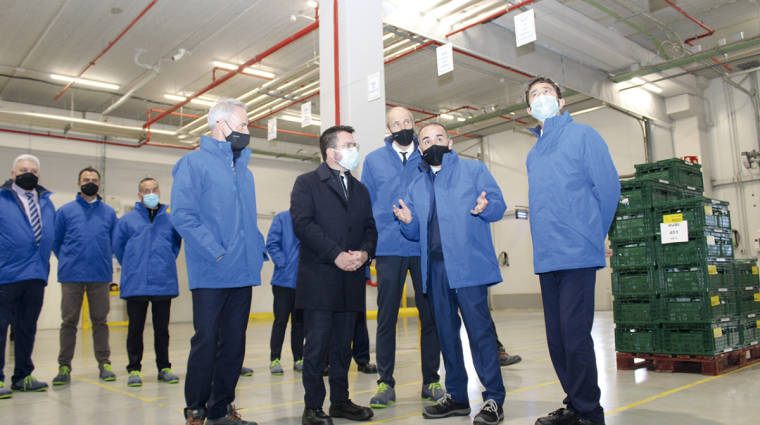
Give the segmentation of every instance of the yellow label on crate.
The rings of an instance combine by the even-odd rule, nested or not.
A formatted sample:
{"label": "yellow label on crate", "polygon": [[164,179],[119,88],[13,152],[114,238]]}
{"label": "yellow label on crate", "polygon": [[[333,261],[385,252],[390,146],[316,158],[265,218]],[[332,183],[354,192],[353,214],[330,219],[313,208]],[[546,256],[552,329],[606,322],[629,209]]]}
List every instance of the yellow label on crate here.
{"label": "yellow label on crate", "polygon": [[755,293],[754,296],[754,301],[756,302],[760,302],[760,293]]}
{"label": "yellow label on crate", "polygon": [[723,336],[723,332],[722,328],[718,327],[714,328],[713,329],[714,338],[718,338]]}
{"label": "yellow label on crate", "polygon": [[[711,304],[712,306],[716,306],[720,305],[720,297],[718,296],[713,296],[709,299],[711,300]],[[760,295],[760,294],[756,294],[756,295]]]}
{"label": "yellow label on crate", "polygon": [[760,320],[757,320],[756,323],[756,328],[760,328]]}
{"label": "yellow label on crate", "polygon": [[708,269],[708,274],[712,275],[716,275],[718,274],[716,265],[708,265],[707,271]]}
{"label": "yellow label on crate", "polygon": [[752,266],[752,274],[754,275],[758,275],[758,266]]}
{"label": "yellow label on crate", "polygon": [[712,206],[706,205],[708,206],[704,206],[704,209],[705,215],[709,216],[713,215],[713,210]]}
{"label": "yellow label on crate", "polygon": [[682,222],[683,220],[683,214],[679,213],[677,214],[671,214],[663,215],[663,223],[673,223]]}

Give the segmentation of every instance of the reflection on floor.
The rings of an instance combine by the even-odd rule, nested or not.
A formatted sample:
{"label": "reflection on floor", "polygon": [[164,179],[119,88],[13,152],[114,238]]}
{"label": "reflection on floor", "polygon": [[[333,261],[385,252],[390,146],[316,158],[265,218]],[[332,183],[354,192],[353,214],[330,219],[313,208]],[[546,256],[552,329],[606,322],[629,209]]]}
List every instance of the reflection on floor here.
{"label": "reflection on floor", "polygon": [[[727,375],[711,378],[695,374],[666,374],[647,371],[616,371],[612,316],[610,312],[599,312],[596,317],[594,332],[602,393],[602,404],[607,412],[607,424],[616,425],[671,424],[699,425],[760,423],[760,366],[752,366]],[[44,424],[79,425],[102,424],[182,424],[183,380],[177,385],[157,384],[152,347],[152,332],[148,326],[145,333],[144,386],[139,388],[127,387],[125,339],[127,328],[114,328],[111,332],[112,361],[119,378],[114,383],[99,382],[89,331],[80,332],[70,385],[35,394],[14,393],[13,398],[0,401],[0,425]],[[521,354],[523,362],[501,369],[508,392],[504,424],[533,424],[535,418],[559,407],[563,394],[548,357],[541,312],[495,311],[494,316],[500,336],[510,353]],[[236,405],[242,409],[244,418],[263,424],[299,424],[303,406],[303,394],[300,375],[292,370],[292,358],[287,349],[283,350],[284,376],[271,376],[268,371],[270,322],[254,321],[249,324],[246,365],[255,369],[254,377],[241,377],[238,385]],[[396,380],[397,403],[388,409],[377,409],[371,423],[406,424],[469,424],[471,420],[463,417],[429,421],[421,418],[421,409],[428,403],[419,399],[421,383],[416,319],[401,319],[399,323]],[[37,368],[34,376],[50,383],[57,366],[58,332],[49,330],[39,332],[34,357]],[[176,324],[171,327],[171,358],[175,372],[184,378],[191,329],[191,324]],[[353,364],[349,374],[351,399],[366,406],[376,387],[376,377],[359,373]],[[11,375],[13,362],[11,345],[6,357],[6,375]],[[370,335],[374,340],[375,322],[369,321]],[[473,400],[474,413],[481,400]],[[336,424],[352,422],[337,418]]]}

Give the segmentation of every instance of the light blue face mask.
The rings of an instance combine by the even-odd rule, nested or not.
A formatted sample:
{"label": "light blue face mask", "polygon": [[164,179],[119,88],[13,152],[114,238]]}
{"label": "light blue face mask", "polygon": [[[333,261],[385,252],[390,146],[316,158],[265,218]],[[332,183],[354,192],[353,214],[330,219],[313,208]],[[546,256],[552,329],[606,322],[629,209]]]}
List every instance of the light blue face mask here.
{"label": "light blue face mask", "polygon": [[341,160],[337,162],[340,164],[340,165],[348,170],[353,170],[358,164],[359,160],[359,156],[358,149],[354,147],[339,150],[341,154]]}
{"label": "light blue face mask", "polygon": [[557,98],[553,96],[542,94],[536,98],[530,106],[531,111],[530,112],[533,117],[542,123],[547,119],[556,116],[559,111],[559,106]]}
{"label": "light blue face mask", "polygon": [[158,205],[159,201],[159,195],[157,194],[147,194],[143,195],[143,202],[147,209],[153,209]]}

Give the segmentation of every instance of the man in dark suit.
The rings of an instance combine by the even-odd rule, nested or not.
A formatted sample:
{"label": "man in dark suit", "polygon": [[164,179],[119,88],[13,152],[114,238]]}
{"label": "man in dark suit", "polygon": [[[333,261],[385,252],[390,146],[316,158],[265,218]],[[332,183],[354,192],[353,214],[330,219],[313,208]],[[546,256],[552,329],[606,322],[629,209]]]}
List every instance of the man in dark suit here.
{"label": "man in dark suit", "polygon": [[[353,336],[357,312],[365,312],[365,284],[364,267],[374,255],[377,239],[377,234],[368,190],[349,173],[358,163],[358,147],[353,137],[354,128],[347,126],[334,126],[324,131],[320,138],[320,148],[324,162],[315,170],[298,177],[292,190],[290,210],[295,234],[301,242],[296,290],[296,309],[304,309],[304,325],[305,337],[303,378],[305,407],[301,424],[333,424],[331,417],[341,417],[358,421],[370,419],[374,412],[368,407],[357,406],[349,399],[347,373],[351,355],[350,343]],[[330,407],[328,416],[322,409],[326,391],[321,373],[329,358]]]}

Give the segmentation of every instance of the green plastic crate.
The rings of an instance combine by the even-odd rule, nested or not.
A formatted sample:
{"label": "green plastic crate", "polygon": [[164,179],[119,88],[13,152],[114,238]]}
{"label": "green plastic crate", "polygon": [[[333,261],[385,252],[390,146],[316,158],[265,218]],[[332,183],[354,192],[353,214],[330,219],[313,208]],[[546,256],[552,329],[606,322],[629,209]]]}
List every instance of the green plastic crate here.
{"label": "green plastic crate", "polygon": [[673,158],[652,163],[640,164],[635,165],[637,179],[653,179],[657,180],[661,179],[669,181],[673,183],[694,187],[701,191],[704,188],[701,169],[701,165],[692,163],[678,158]]}
{"label": "green plastic crate", "polygon": [[731,229],[730,213],[728,207],[729,203],[699,196],[695,198],[685,199],[658,204],[655,208],[654,216],[655,230],[659,232],[659,223],[663,223],[663,217],[675,215],[680,215],[684,221],[688,222],[689,233],[695,234],[703,232],[706,227]]}
{"label": "green plastic crate", "polygon": [[706,228],[704,232],[696,235],[690,233],[688,242],[665,244],[657,243],[657,265],[664,266],[687,265],[713,258],[733,258],[733,251],[732,236],[730,231],[726,229],[714,228]]}
{"label": "green plastic crate", "polygon": [[611,247],[613,254],[609,260],[613,269],[624,269],[650,267],[656,265],[656,245],[653,239],[631,242],[630,241],[620,242],[612,242]]}
{"label": "green plastic crate", "polygon": [[660,343],[661,331],[659,325],[647,325],[623,324],[617,323],[615,329],[615,348],[617,352],[638,353],[656,353],[660,348]]}
{"label": "green plastic crate", "polygon": [[693,323],[663,324],[661,338],[661,352],[676,355],[701,355],[710,356],[737,349],[741,347],[739,326],[738,322],[723,322],[719,323]]}
{"label": "green plastic crate", "polygon": [[665,202],[678,200],[684,198],[684,190],[682,186],[674,184],[666,180],[636,179],[631,180],[621,180],[621,193],[618,205],[618,214],[628,209],[636,210],[639,209],[649,209],[654,205]]}
{"label": "green plastic crate", "polygon": [[744,319],[739,322],[740,338],[740,342],[742,347],[746,347],[755,345],[760,344],[760,328],[757,327],[759,320],[751,319],[753,320],[744,320]]}
{"label": "green plastic crate", "polygon": [[610,241],[636,240],[649,239],[653,238],[654,234],[653,215],[651,209],[633,209],[627,210],[623,209],[619,209],[612,223],[609,234]]}
{"label": "green plastic crate", "polygon": [[613,271],[612,276],[612,292],[614,296],[644,296],[653,295],[657,293],[659,286],[659,274],[657,269],[652,267],[637,269],[625,269],[617,271]]}
{"label": "green plastic crate", "polygon": [[697,294],[661,295],[659,311],[662,323],[691,322],[703,322],[724,321],[738,318],[738,307],[736,301],[736,291],[729,291],[720,290]]}
{"label": "green plastic crate", "polygon": [[760,281],[758,273],[757,258],[751,259],[735,259],[734,262],[735,279],[737,287],[760,286]]}
{"label": "green plastic crate", "polygon": [[718,259],[714,261],[702,261],[694,265],[688,265],[664,267],[660,268],[660,291],[665,294],[697,292],[703,292],[711,290],[723,289],[732,290],[736,288],[734,278],[733,266],[732,262],[726,259]]}
{"label": "green plastic crate", "polygon": [[736,298],[738,314],[743,318],[751,318],[756,316],[760,316],[760,291],[757,287],[751,286],[737,288],[736,292],[737,300]]}
{"label": "green plastic crate", "polygon": [[651,325],[658,322],[659,315],[658,310],[659,304],[656,296],[645,296],[641,297],[615,297],[613,304],[613,314],[615,323],[642,324]]}

